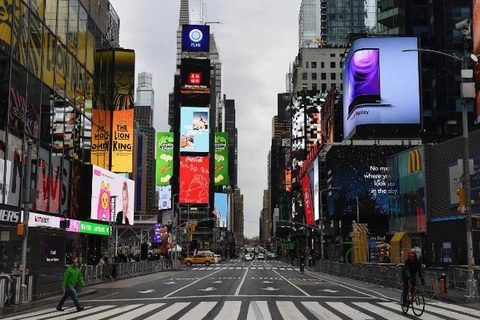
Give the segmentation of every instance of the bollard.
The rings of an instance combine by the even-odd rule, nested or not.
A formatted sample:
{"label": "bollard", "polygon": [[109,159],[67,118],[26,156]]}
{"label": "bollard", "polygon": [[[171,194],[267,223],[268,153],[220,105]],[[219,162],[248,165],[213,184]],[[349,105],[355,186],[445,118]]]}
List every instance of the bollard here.
{"label": "bollard", "polygon": [[440,293],[443,295],[447,293],[446,286],[446,277],[444,273],[442,273],[442,275],[438,278],[440,286]]}

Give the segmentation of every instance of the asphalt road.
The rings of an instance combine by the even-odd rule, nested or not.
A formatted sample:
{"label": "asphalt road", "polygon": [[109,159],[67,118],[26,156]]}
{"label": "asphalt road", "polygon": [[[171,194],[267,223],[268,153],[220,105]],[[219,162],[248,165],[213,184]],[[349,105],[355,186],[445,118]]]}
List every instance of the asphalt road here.
{"label": "asphalt road", "polygon": [[[382,288],[354,285],[346,281],[336,281],[325,275],[311,272],[300,273],[298,269],[278,261],[266,261],[242,262],[238,260],[217,266],[198,266],[186,267],[181,272],[165,272],[93,286],[99,293],[80,302],[86,307],[84,311],[77,313],[71,302],[67,302],[65,312],[56,311],[54,307],[31,310],[5,318],[3,320],[76,319],[122,319],[126,320],[137,319],[187,319],[191,320],[204,319],[240,319],[244,320],[257,319],[284,319],[288,320],[321,319],[335,320],[344,319],[415,319],[411,311],[406,315],[402,314],[398,301],[399,293],[388,296]],[[479,310],[440,302],[429,302],[422,318],[431,320],[444,319],[472,320],[479,319]]]}

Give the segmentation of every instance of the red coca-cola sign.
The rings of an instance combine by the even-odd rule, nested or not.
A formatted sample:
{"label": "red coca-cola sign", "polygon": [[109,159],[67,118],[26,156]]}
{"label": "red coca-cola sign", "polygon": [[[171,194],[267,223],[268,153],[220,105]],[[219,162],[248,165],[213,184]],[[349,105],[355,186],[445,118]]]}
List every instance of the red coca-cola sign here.
{"label": "red coca-cola sign", "polygon": [[314,224],[313,209],[309,179],[308,175],[305,175],[303,179],[302,180],[302,187],[304,203],[305,216],[306,224],[310,226]]}
{"label": "red coca-cola sign", "polygon": [[179,171],[180,189],[179,202],[182,204],[209,204],[209,157],[193,156],[181,156],[180,159],[180,173]]}

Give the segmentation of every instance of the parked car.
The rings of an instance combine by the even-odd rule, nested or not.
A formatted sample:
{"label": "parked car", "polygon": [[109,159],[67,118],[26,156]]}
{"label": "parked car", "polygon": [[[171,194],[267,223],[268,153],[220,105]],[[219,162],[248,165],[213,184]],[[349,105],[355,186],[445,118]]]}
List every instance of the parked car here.
{"label": "parked car", "polygon": [[188,266],[190,266],[193,264],[205,264],[203,265],[208,266],[211,264],[215,264],[215,259],[213,255],[213,254],[200,253],[192,257],[190,257],[184,258],[183,262]]}

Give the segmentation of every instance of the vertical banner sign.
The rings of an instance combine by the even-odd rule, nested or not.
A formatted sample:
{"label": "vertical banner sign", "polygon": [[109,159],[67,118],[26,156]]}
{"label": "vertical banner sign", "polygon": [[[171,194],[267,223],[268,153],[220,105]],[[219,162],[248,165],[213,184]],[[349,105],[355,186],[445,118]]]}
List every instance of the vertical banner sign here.
{"label": "vertical banner sign", "polygon": [[92,131],[91,154],[91,163],[103,168],[107,169],[109,168],[110,142],[111,112],[104,110],[98,110],[94,109],[92,113],[92,124],[93,122]]}
{"label": "vertical banner sign", "polygon": [[180,170],[179,177],[180,184],[179,191],[180,189],[179,203],[186,204],[209,204],[209,157],[195,156],[180,156]]}
{"label": "vertical banner sign", "polygon": [[156,186],[165,186],[170,185],[170,180],[173,175],[173,150],[174,136],[173,132],[157,132],[156,169]]}
{"label": "vertical banner sign", "polygon": [[228,167],[228,132],[215,132],[215,171],[214,180],[216,186],[225,186],[229,184]]}
{"label": "vertical banner sign", "polygon": [[302,180],[302,187],[304,204],[305,214],[306,224],[309,225],[313,225],[314,223],[313,211],[310,187],[308,175],[305,175]]}
{"label": "vertical banner sign", "polygon": [[314,161],[313,166],[313,171],[314,179],[313,177],[314,188],[313,192],[314,202],[314,206],[313,204],[314,210],[314,220],[316,220],[320,219],[320,210],[321,210],[319,202],[320,198],[320,196],[322,196],[319,191],[319,161],[317,157]]}
{"label": "vertical banner sign", "polygon": [[137,192],[135,196],[135,211],[141,211],[142,195],[142,183],[143,183],[142,179],[143,173],[142,174],[143,156],[143,135],[139,134],[137,139],[136,148],[136,170],[135,184],[135,188]]}
{"label": "vertical banner sign", "polygon": [[128,50],[115,50],[114,57],[115,61],[114,68],[114,74],[112,102],[113,111],[112,138],[112,162],[111,171],[116,172],[128,173],[132,172],[133,153],[133,145],[134,139],[133,134],[134,112],[134,101],[135,55],[134,51]]}

